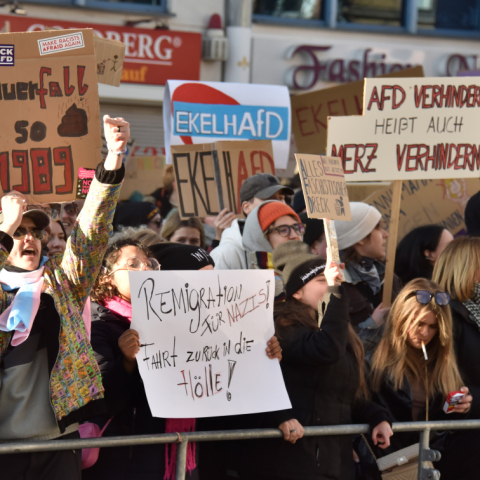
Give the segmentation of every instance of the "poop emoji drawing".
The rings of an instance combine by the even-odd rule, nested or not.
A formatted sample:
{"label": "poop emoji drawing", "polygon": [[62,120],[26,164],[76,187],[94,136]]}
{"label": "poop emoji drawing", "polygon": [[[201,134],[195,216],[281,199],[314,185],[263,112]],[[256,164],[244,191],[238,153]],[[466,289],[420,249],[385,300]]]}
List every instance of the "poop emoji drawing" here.
{"label": "poop emoji drawing", "polygon": [[88,121],[86,111],[78,108],[75,103],[67,109],[66,114],[62,118],[61,124],[59,125],[57,130],[59,135],[63,137],[80,137],[88,134]]}

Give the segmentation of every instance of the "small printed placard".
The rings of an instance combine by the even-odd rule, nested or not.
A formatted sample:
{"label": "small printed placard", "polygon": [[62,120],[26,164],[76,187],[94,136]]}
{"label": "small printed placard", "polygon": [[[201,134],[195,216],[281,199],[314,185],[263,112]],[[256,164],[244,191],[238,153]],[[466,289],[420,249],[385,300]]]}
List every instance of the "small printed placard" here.
{"label": "small printed placard", "polygon": [[85,199],[89,191],[91,183],[95,175],[95,169],[79,168],[78,173],[77,188],[76,199]]}
{"label": "small printed placard", "polygon": [[14,66],[14,45],[9,45],[1,44],[0,47],[0,66]]}
{"label": "small printed placard", "polygon": [[82,32],[78,32],[70,34],[54,37],[37,40],[39,48],[40,55],[46,55],[75,49],[84,48],[84,40]]}

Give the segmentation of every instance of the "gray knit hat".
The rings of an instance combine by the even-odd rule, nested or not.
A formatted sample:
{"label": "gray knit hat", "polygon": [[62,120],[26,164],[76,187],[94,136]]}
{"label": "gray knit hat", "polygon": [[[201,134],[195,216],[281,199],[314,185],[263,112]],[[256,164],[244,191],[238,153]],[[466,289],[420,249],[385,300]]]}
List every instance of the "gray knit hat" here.
{"label": "gray knit hat", "polygon": [[354,245],[369,235],[373,231],[380,221],[382,217],[381,213],[374,207],[368,204],[361,202],[351,202],[350,205],[352,220],[350,221],[336,220],[334,221],[337,237],[338,246],[339,250],[343,250]]}
{"label": "gray knit hat", "polygon": [[310,253],[308,245],[299,241],[290,241],[278,246],[274,251],[272,257],[272,262],[275,269],[281,272],[283,281],[285,288],[286,298],[289,298],[311,280],[324,271],[326,262],[319,256]]}

